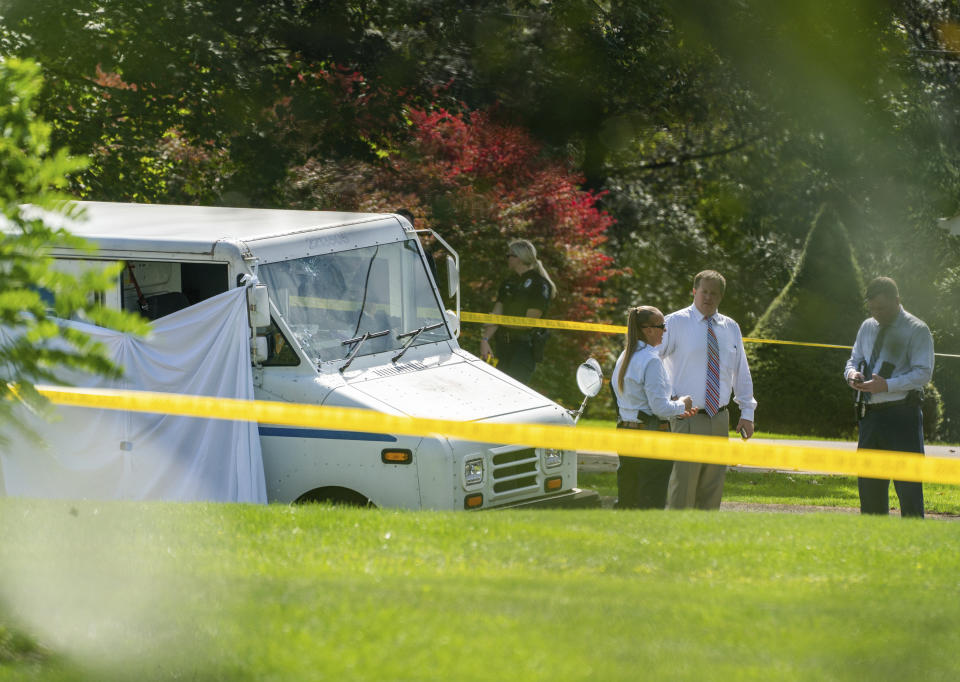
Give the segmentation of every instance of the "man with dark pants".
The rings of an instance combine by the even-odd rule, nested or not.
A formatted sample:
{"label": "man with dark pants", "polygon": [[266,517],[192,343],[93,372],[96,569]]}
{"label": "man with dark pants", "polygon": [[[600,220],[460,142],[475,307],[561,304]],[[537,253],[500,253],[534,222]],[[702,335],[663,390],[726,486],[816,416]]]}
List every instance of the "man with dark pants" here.
{"label": "man with dark pants", "polygon": [[[844,377],[850,386],[863,394],[865,399],[859,413],[859,434],[858,449],[872,449],[924,453],[924,442],[921,405],[924,387],[930,380],[933,372],[934,352],[932,334],[925,323],[902,308],[896,283],[889,277],[877,277],[867,287],[865,296],[867,308],[871,316],[862,323],[844,372]],[[889,514],[889,480],[862,478],[858,479],[861,514]],[[893,481],[903,517],[924,517],[923,485],[919,482]]]}

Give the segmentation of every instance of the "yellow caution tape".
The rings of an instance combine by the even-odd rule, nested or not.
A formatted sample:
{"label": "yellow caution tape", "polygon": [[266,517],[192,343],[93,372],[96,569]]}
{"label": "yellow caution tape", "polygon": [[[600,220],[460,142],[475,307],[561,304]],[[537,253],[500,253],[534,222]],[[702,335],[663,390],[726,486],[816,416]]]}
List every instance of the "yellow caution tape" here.
{"label": "yellow caution tape", "polygon": [[[570,330],[575,331],[588,331],[612,334],[626,334],[627,326],[565,321],[548,319],[498,315],[461,311],[461,321],[466,322],[472,322],[510,326]],[[744,337],[743,341],[747,343],[776,344],[851,350],[853,346]],[[939,357],[947,357],[960,358],[958,354],[934,353]]]}
{"label": "yellow caution tape", "polygon": [[840,349],[851,350],[852,346],[806,342],[802,342],[779,340],[743,337],[744,343],[759,343],[801,346]]}
{"label": "yellow caution tape", "polygon": [[[288,302],[291,307],[308,308],[329,311],[356,313],[360,311],[360,303],[354,300],[320,298],[316,297],[291,295]],[[367,301],[363,309],[367,313],[384,311],[389,314],[396,306],[389,303],[376,303]],[[434,318],[439,321],[436,308],[427,306],[416,307],[416,313],[422,319]]]}
{"label": "yellow caution tape", "polygon": [[194,417],[255,421],[259,423],[416,436],[435,434],[471,441],[573,450],[615,452],[628,456],[731,465],[743,465],[792,470],[808,470],[887,479],[960,484],[960,460],[874,450],[854,451],[802,446],[760,444],[715,437],[590,427],[453,421],[388,415],[363,409],[320,406],[267,401],[255,401],[112,389],[68,388],[37,385],[37,390],[57,405],[171,414]]}
{"label": "yellow caution tape", "polygon": [[566,321],[549,319],[486,314],[461,311],[461,321],[466,322],[479,322],[498,325],[570,330],[575,331],[590,331],[604,333],[613,333],[624,334],[627,330],[626,326],[621,326],[593,323]]}

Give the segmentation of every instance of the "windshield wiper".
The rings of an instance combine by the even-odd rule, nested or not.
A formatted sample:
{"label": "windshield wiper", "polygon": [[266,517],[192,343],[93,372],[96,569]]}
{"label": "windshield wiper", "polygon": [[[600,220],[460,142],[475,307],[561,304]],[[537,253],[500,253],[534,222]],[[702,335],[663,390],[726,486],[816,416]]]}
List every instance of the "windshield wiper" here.
{"label": "windshield wiper", "polygon": [[360,328],[367,299],[368,290],[372,268],[376,259],[379,249],[379,245],[377,245],[368,263],[364,284],[363,294],[354,334],[356,334]]}
{"label": "windshield wiper", "polygon": [[426,325],[410,331],[397,335],[397,341],[405,337],[409,337],[405,344],[401,348],[397,354],[390,360],[395,363],[404,354],[414,341],[421,333],[444,326],[444,322],[439,322],[431,325]]}
{"label": "windshield wiper", "polygon": [[360,336],[342,341],[341,345],[355,344],[353,348],[348,355],[344,364],[338,369],[342,374],[349,366],[355,358],[360,348],[367,339],[381,337],[390,333],[389,329],[378,332],[367,332]]}

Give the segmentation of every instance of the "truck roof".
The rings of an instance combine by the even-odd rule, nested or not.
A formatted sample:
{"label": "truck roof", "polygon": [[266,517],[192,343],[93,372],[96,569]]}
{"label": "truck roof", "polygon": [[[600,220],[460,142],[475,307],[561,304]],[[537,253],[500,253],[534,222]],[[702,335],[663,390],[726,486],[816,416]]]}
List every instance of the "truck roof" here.
{"label": "truck roof", "polygon": [[157,243],[173,249],[196,253],[211,253],[218,242],[247,242],[304,232],[339,228],[390,218],[388,214],[193,206],[77,201],[76,205],[85,209],[86,220],[71,220],[59,214],[43,213],[44,221],[52,227],[61,227],[78,236],[96,241],[104,248],[128,248],[134,243]]}

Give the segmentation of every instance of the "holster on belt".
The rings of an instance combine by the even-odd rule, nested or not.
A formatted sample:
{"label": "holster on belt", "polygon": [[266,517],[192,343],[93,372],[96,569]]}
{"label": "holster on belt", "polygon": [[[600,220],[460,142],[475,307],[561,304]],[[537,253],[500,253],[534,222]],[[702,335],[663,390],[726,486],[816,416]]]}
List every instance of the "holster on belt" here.
{"label": "holster on belt", "polygon": [[861,418],[868,412],[887,409],[894,407],[906,405],[913,405],[911,406],[921,405],[923,401],[923,395],[922,391],[916,390],[910,390],[904,398],[899,400],[876,403],[871,402],[862,404],[862,412],[859,413]]}
{"label": "holster on belt", "polygon": [[531,339],[529,330],[518,328],[511,329],[502,327],[498,333],[498,336],[502,342],[509,344],[525,342],[530,342]]}

